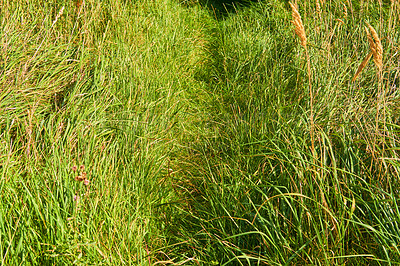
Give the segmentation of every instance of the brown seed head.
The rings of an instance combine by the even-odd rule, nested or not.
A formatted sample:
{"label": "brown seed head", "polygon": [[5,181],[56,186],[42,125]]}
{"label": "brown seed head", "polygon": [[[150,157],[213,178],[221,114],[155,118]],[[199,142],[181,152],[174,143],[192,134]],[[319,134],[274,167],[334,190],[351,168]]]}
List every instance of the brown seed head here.
{"label": "brown seed head", "polygon": [[362,71],[369,61],[372,55],[372,52],[370,52],[367,56],[362,62],[359,66],[357,71],[355,75],[352,80],[352,82],[354,82],[358,76]]}
{"label": "brown seed head", "polygon": [[367,37],[373,57],[374,62],[378,69],[381,71],[383,66],[383,48],[379,37],[377,33],[374,28],[370,25],[368,23],[368,29],[366,26],[365,28],[367,35]]}
{"label": "brown seed head", "polygon": [[292,15],[293,19],[292,23],[293,23],[295,27],[295,31],[296,35],[300,38],[300,42],[303,47],[306,47],[307,43],[307,40],[305,30],[302,21],[301,17],[296,7],[293,3],[289,2],[290,5],[292,10]]}

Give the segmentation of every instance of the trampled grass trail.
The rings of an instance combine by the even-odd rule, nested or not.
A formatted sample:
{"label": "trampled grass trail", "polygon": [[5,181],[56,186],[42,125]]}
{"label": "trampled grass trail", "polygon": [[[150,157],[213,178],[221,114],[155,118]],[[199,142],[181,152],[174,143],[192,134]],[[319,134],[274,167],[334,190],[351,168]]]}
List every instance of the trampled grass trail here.
{"label": "trampled grass trail", "polygon": [[[396,265],[400,263],[399,210],[398,206],[400,106],[399,83],[399,4],[394,1],[304,1],[290,4],[286,1],[253,1],[249,4],[232,6],[224,12],[223,5],[209,1],[184,1],[170,0],[136,1],[59,0],[47,3],[32,1],[1,1],[0,74],[0,258],[3,265],[340,265]],[[300,15],[307,41],[304,47],[295,33],[295,18]]]}

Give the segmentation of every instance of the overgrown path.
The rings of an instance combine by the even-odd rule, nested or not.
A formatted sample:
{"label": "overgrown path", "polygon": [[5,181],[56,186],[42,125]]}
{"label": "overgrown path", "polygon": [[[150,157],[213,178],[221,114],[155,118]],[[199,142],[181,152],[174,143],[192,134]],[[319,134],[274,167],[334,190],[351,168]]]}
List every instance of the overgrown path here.
{"label": "overgrown path", "polygon": [[[157,264],[234,265],[346,264],[393,263],[400,262],[398,221],[399,159],[399,98],[398,7],[395,1],[379,5],[379,1],[307,1],[298,5],[306,29],[311,66],[309,79],[303,48],[295,38],[288,1],[253,1],[251,5],[220,16],[197,1],[156,0],[152,1],[77,1],[61,0],[49,2],[11,0],[2,2],[0,53],[0,264],[65,265],[153,265]],[[374,27],[383,46],[384,64],[378,73],[371,60],[352,82],[356,69],[370,52],[370,43],[360,22],[366,20]],[[310,87],[314,94],[313,119],[314,149],[310,136]]]}
{"label": "overgrown path", "polygon": [[[272,265],[305,264],[321,264],[366,263],[371,259],[396,262],[400,259],[397,251],[386,253],[387,248],[373,248],[375,242],[386,245],[399,240],[394,223],[382,228],[382,221],[398,217],[392,186],[398,186],[398,173],[391,158],[384,163],[377,158],[385,154],[397,157],[393,152],[398,145],[399,120],[391,115],[385,116],[379,108],[389,108],[390,112],[399,113],[398,106],[391,109],[389,105],[399,103],[399,97],[389,93],[397,81],[390,69],[385,83],[377,84],[374,78],[355,84],[350,83],[348,69],[357,68],[349,61],[364,50],[365,37],[361,34],[349,43],[349,29],[357,30],[358,25],[353,21],[347,20],[346,31],[342,24],[346,14],[338,12],[335,5],[325,5],[324,16],[319,14],[321,6],[306,5],[300,9],[306,20],[307,31],[311,48],[312,79],[307,80],[304,52],[294,37],[289,6],[282,1],[256,4],[208,24],[210,33],[205,48],[210,57],[200,73],[194,76],[203,85],[190,96],[191,128],[183,144],[173,158],[170,178],[180,200],[166,208],[164,220],[168,242],[168,252],[158,257],[162,262],[174,257],[176,263],[196,261],[205,265],[231,263],[247,265],[260,264]],[[310,100],[308,92],[309,87],[315,92],[313,113],[316,129],[310,129]],[[354,6],[360,17],[373,15],[361,6]],[[385,86],[387,107],[383,107],[381,86]],[[388,54],[396,54],[396,46],[387,45]],[[309,134],[315,130],[316,142],[315,146]],[[383,203],[388,196],[392,199],[387,206]],[[381,121],[397,121],[384,126]],[[358,41],[360,46],[349,48]],[[389,138],[395,141],[388,146]]]}

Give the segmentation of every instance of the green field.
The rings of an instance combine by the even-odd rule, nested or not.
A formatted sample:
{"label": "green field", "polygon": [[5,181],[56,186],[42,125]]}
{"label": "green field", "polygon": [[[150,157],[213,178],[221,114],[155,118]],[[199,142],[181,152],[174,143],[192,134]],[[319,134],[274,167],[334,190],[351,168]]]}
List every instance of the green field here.
{"label": "green field", "polygon": [[232,5],[221,1],[193,0],[0,0],[0,265],[400,265],[400,110],[400,2],[396,0],[322,0],[297,1],[297,8],[305,30],[306,44],[296,34],[291,4],[285,0],[262,0]]}

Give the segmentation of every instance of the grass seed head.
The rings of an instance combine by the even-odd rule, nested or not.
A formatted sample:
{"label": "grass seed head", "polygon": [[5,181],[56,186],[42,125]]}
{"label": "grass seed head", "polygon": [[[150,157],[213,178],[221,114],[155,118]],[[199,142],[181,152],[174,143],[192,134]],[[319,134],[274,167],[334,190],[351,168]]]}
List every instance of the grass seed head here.
{"label": "grass seed head", "polygon": [[307,40],[305,31],[300,14],[299,13],[296,6],[292,3],[290,1],[289,5],[290,4],[292,11],[292,15],[293,19],[292,23],[293,23],[295,27],[295,31],[296,35],[300,38],[301,45],[305,48],[307,44]]}
{"label": "grass seed head", "polygon": [[370,25],[368,23],[368,27],[365,27],[366,33],[367,33],[367,37],[373,57],[374,62],[378,69],[381,71],[383,66],[383,48],[379,37],[377,33],[374,28]]}
{"label": "grass seed head", "polygon": [[372,52],[370,52],[367,56],[362,62],[359,66],[357,71],[355,75],[352,80],[353,83],[359,75],[368,63],[372,55]]}

